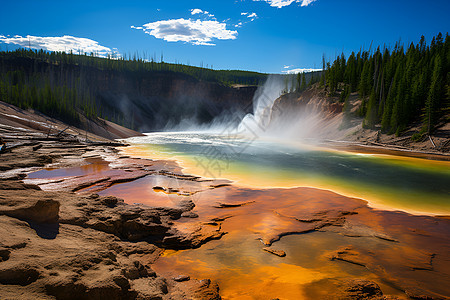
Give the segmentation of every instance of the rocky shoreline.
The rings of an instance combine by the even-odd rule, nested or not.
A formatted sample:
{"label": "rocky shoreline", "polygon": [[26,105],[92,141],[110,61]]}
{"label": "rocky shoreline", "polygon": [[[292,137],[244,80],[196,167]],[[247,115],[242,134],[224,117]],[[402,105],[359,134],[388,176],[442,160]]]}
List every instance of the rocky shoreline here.
{"label": "rocky shoreline", "polygon": [[[177,167],[171,164],[124,158],[119,158],[116,150],[110,146],[44,140],[18,144],[0,155],[0,216],[2,224],[0,238],[0,293],[3,299],[184,299],[191,297],[202,299],[220,299],[218,286],[209,280],[166,278],[159,276],[151,269],[151,265],[158,257],[163,249],[177,249],[197,247],[211,239],[219,238],[224,234],[219,225],[213,228],[200,225],[190,231],[181,232],[172,227],[173,221],[192,208],[192,203],[185,203],[178,208],[148,207],[141,205],[129,205],[114,197],[101,197],[91,191],[86,193],[74,193],[86,187],[95,187],[100,185],[104,188],[115,183],[131,181],[149,174],[169,173]],[[116,168],[114,175],[93,181],[88,177],[48,183],[54,187],[43,191],[38,185],[22,182],[27,173],[47,166],[62,167],[78,166],[85,163],[85,158],[99,157],[99,152],[122,164]]]}
{"label": "rocky shoreline", "polygon": [[[131,158],[120,155],[114,144],[80,142],[63,138],[57,141],[40,136],[26,142],[18,138],[5,153],[0,154],[0,293],[4,299],[221,299],[219,285],[209,280],[182,273],[172,276],[156,273],[151,266],[165,250],[193,249],[227,234],[232,220],[266,209],[274,220],[283,220],[282,224],[268,230],[256,230],[264,253],[283,259],[291,253],[273,245],[286,235],[325,231],[352,238],[369,238],[383,243],[381,247],[373,248],[356,243],[325,253],[330,262],[338,261],[361,266],[404,293],[404,299],[440,299],[449,297],[450,291],[444,284],[450,280],[450,237],[450,220],[446,217],[413,216],[405,213],[380,211],[369,208],[364,201],[345,197],[330,192],[304,188],[257,190],[240,188],[223,181],[213,181],[182,174],[180,168],[173,162]],[[153,207],[140,204],[127,204],[122,199],[111,196],[98,196],[98,192],[119,183],[130,182],[153,175],[167,179],[170,184],[152,187],[156,191],[179,196],[171,207]],[[346,280],[328,279],[325,283],[328,298],[377,299],[403,299],[384,293],[376,282],[362,278],[350,278]],[[26,178],[27,174],[44,168],[65,169],[90,164],[105,165],[99,175],[86,174],[55,179],[37,178]],[[212,203],[196,203],[191,196],[197,193],[204,195]],[[201,215],[202,205],[221,213]],[[250,218],[241,225],[247,229],[259,224]],[[280,206],[272,199],[287,199],[285,206]],[[324,295],[316,291],[312,295]]]}

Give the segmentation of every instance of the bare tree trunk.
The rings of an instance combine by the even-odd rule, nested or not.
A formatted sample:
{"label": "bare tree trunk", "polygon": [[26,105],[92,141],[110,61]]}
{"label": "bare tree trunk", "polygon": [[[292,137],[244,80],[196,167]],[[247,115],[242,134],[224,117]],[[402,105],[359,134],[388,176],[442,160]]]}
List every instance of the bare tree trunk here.
{"label": "bare tree trunk", "polygon": [[430,141],[434,148],[436,148],[436,146],[431,136],[429,134],[428,136]]}

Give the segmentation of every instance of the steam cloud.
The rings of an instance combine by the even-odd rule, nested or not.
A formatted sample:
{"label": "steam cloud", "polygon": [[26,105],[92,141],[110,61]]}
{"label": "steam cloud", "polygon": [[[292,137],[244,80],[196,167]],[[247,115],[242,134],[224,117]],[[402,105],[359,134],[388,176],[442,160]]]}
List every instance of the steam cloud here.
{"label": "steam cloud", "polygon": [[338,134],[342,134],[338,127],[342,120],[342,115],[330,115],[327,111],[320,98],[314,95],[309,97],[304,95],[299,102],[300,93],[283,94],[284,92],[296,90],[295,81],[291,81],[289,77],[273,75],[267,79],[265,84],[257,90],[253,99],[254,107],[254,114],[247,114],[239,125],[238,130],[241,134],[274,139],[292,141],[319,140],[322,138],[336,138]]}

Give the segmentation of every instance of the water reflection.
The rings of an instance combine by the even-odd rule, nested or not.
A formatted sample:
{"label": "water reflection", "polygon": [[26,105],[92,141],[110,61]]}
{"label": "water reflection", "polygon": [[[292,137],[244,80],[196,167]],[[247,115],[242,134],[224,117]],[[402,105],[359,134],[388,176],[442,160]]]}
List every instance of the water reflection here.
{"label": "water reflection", "polygon": [[[249,144],[247,139],[230,138],[226,136],[207,133],[155,133],[148,136],[129,139],[135,146],[124,148],[126,154],[153,158],[174,159],[180,162],[185,172],[202,176],[225,178],[235,181],[239,185],[262,188],[271,187],[290,187],[305,186],[332,190],[348,196],[362,198],[369,201],[373,207],[385,209],[398,209],[414,213],[441,214],[450,214],[450,162],[446,161],[437,162],[424,159],[378,154],[362,154],[270,140],[254,140]],[[214,146],[214,151],[209,150],[205,152],[205,147],[209,149]],[[208,153],[222,154],[212,156]],[[222,167],[218,171],[217,166]],[[205,161],[209,163],[205,166]]]}
{"label": "water reflection", "polygon": [[82,166],[67,168],[48,168],[31,173],[27,177],[27,179],[53,179],[63,177],[69,177],[90,175],[93,174],[100,175],[110,170],[109,163],[101,159],[86,159],[87,164]]}

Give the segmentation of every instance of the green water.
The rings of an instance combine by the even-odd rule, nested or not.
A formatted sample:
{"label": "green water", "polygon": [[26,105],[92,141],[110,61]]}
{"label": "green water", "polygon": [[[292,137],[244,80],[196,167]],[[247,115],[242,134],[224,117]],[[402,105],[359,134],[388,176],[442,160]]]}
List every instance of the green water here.
{"label": "green water", "polygon": [[131,154],[155,158],[175,159],[185,168],[184,172],[211,178],[225,178],[233,180],[238,184],[261,188],[306,186],[332,190],[342,194],[367,200],[374,208],[401,210],[413,213],[440,214],[450,215],[450,162],[434,161],[421,158],[411,158],[389,155],[352,153],[302,145],[275,140],[255,139],[249,137],[197,132],[176,132],[174,133],[153,133],[146,136],[128,139],[135,146],[125,151]]}

